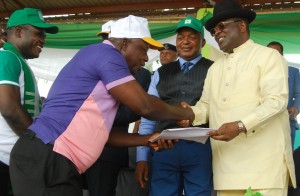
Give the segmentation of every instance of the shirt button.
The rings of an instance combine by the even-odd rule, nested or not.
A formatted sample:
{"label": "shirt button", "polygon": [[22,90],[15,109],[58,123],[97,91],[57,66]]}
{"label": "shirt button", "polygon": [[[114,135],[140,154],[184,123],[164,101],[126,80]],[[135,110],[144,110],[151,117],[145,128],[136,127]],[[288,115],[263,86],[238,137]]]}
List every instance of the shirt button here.
{"label": "shirt button", "polygon": [[253,130],[252,133],[255,133],[255,130]]}
{"label": "shirt button", "polygon": [[226,86],[229,86],[229,83],[226,83]]}
{"label": "shirt button", "polygon": [[226,102],[226,98],[223,98],[223,102]]}

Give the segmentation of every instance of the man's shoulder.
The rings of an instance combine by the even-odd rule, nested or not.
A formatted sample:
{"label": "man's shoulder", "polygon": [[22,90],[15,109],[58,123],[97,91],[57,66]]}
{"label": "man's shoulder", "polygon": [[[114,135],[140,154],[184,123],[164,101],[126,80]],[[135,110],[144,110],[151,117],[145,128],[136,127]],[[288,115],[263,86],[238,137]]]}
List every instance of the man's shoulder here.
{"label": "man's shoulder", "polygon": [[125,61],[124,57],[122,55],[119,50],[108,44],[98,43],[94,44],[91,44],[80,49],[79,52],[72,58],[76,58],[78,62],[79,61],[86,62],[86,59],[91,59],[91,61],[98,61],[104,64],[108,65],[109,62],[114,62],[114,63],[127,65],[127,63],[124,63]]}
{"label": "man's shoulder", "polygon": [[291,66],[288,66],[288,70],[291,72],[297,73],[298,71],[299,73],[299,69]]}
{"label": "man's shoulder", "polygon": [[136,72],[138,73],[134,76],[138,83],[142,84],[145,83],[145,82],[150,84],[151,79],[151,75],[150,71],[144,68],[143,68],[138,72]]}
{"label": "man's shoulder", "polygon": [[120,54],[120,52],[115,48],[111,45],[102,43],[94,43],[96,44],[91,44],[86,46],[79,50],[82,52],[86,52],[91,54],[96,53],[100,53],[98,52],[105,53],[107,55],[114,55],[115,52],[116,54],[116,52]]}
{"label": "man's shoulder", "polygon": [[[260,55],[261,55],[263,51],[264,54],[269,54],[276,53],[281,54],[278,51],[266,46],[253,42],[253,43],[249,45],[249,49],[250,49]],[[280,56],[279,54],[278,56]]]}
{"label": "man's shoulder", "polygon": [[168,66],[170,66],[178,64],[179,66],[179,60],[178,60],[165,64],[162,66],[160,68]]}
{"label": "man's shoulder", "polygon": [[158,72],[160,72],[164,70],[168,70],[172,69],[173,71],[174,67],[174,66],[179,65],[179,61],[177,60],[166,64],[165,64],[157,69]]}
{"label": "man's shoulder", "polygon": [[0,58],[3,59],[3,58],[10,59],[18,59],[17,55],[12,52],[8,50],[0,50]]}
{"label": "man's shoulder", "polygon": [[144,68],[143,68],[138,72],[137,72],[136,76],[140,76],[145,77],[146,76],[147,77],[151,77],[151,72],[148,70]]}
{"label": "man's shoulder", "polygon": [[202,57],[199,61],[199,63],[208,64],[209,66],[213,64],[215,62],[211,60],[204,57]]}
{"label": "man's shoulder", "polygon": [[10,51],[6,50],[0,50],[0,56],[1,62],[0,60],[0,65],[5,65],[9,64],[11,66],[18,65],[18,67],[21,63],[20,60],[17,55]]}

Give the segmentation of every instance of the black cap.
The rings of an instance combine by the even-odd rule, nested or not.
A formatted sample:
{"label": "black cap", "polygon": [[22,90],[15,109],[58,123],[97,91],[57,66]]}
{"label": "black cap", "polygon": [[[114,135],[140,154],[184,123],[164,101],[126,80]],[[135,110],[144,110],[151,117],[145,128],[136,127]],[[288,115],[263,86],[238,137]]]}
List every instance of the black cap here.
{"label": "black cap", "polygon": [[217,25],[220,21],[225,20],[231,18],[239,17],[246,18],[250,24],[255,18],[256,17],[256,13],[254,11],[248,10],[244,8],[238,3],[234,0],[222,0],[224,1],[220,1],[214,6],[213,17],[206,21],[205,28],[209,31]]}
{"label": "black cap", "polygon": [[172,50],[176,52],[177,52],[176,46],[173,45],[168,43],[164,43],[166,44],[163,44],[163,48],[161,49],[159,49],[159,51],[166,50]]}

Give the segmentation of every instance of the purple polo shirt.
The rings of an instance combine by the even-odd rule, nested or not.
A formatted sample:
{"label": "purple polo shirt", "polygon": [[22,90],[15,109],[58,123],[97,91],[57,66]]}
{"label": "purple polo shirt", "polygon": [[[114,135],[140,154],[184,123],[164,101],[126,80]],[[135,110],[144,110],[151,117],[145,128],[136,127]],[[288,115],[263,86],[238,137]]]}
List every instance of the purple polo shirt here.
{"label": "purple polo shirt", "polygon": [[84,172],[88,168],[95,162],[100,155],[107,140],[115,117],[118,106],[118,102],[109,94],[108,90],[114,87],[125,83],[134,79],[129,70],[127,63],[121,53],[108,41],[101,43],[90,45],[80,50],[61,71],[54,82],[50,90],[42,109],[42,113],[37,117],[29,128],[36,133],[39,138],[46,144],[55,141],[53,150],[61,154],[71,160],[75,165],[80,173]]}

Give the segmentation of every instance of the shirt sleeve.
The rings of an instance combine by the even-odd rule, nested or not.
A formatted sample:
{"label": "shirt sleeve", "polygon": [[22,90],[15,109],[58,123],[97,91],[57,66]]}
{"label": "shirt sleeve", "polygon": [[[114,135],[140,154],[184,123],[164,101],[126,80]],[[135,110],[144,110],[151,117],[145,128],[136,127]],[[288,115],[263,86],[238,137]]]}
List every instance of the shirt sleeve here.
{"label": "shirt sleeve", "polygon": [[294,96],[293,94],[294,102],[294,106],[296,106],[299,112],[300,106],[300,76],[299,71],[296,67],[295,69],[295,75],[293,83],[295,84],[293,84],[294,86]]}
{"label": "shirt sleeve", "polygon": [[[129,124],[127,123],[131,123],[140,119],[142,117],[138,114],[137,114],[130,109],[126,106],[122,104],[120,104],[115,118],[114,125],[119,126],[124,126]],[[149,71],[143,68],[142,70],[137,73],[134,77],[135,77],[137,82],[142,86],[145,91],[149,91],[148,90],[151,80],[151,75]]]}
{"label": "shirt sleeve", "polygon": [[[145,118],[142,117],[141,119],[141,123],[139,127],[139,134],[142,135],[148,135],[153,133],[156,125],[156,121],[149,120]],[[148,92],[148,94],[158,97],[159,97],[158,91],[157,91],[156,87],[158,83],[159,79],[159,75],[157,71],[156,71],[152,77]],[[148,161],[149,147],[145,146],[140,146],[138,147],[137,148],[137,155],[136,160],[137,162],[142,161]]]}
{"label": "shirt sleeve", "polygon": [[21,63],[17,57],[12,53],[8,51],[0,51],[0,60],[1,58],[0,65],[0,84],[8,84],[12,85],[19,86],[19,79],[21,71]]}
{"label": "shirt sleeve", "polygon": [[248,115],[241,119],[247,130],[247,136],[250,136],[255,133],[253,130],[269,122],[267,120],[284,111],[286,111],[288,100],[288,66],[286,61],[281,55],[274,51],[270,54],[265,54],[270,57],[267,63],[261,67],[260,78],[261,78],[259,83],[261,98],[260,104]]}
{"label": "shirt sleeve", "polygon": [[[106,86],[108,90],[114,87],[132,80],[134,80],[134,78],[131,74],[129,70],[128,65],[125,59],[118,50],[108,45],[104,45],[105,49],[101,51],[101,55],[97,55],[97,61],[99,62],[103,62],[97,68],[98,73],[102,81]],[[102,58],[105,56],[107,58]]]}

